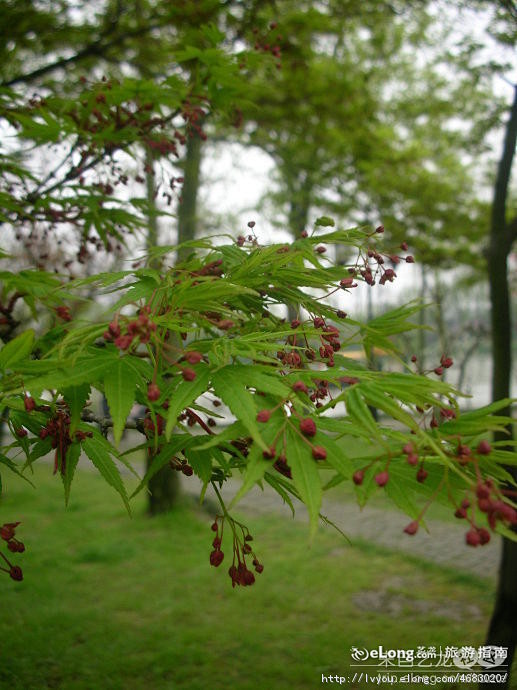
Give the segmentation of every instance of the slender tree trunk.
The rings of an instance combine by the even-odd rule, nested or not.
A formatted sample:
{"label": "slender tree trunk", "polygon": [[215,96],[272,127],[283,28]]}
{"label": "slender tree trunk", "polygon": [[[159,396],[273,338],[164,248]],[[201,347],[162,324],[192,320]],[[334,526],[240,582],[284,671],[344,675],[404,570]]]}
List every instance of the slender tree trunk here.
{"label": "slender tree trunk", "polygon": [[[172,469],[167,464],[148,481],[148,512],[152,515],[168,512],[175,505],[179,490],[179,480],[178,473]],[[146,191],[148,206],[148,219],[147,248],[150,249],[158,245],[158,229],[155,197],[154,174],[154,159],[151,149],[147,146],[146,151]],[[148,469],[152,463],[154,456],[153,449],[149,447],[146,460]]]}
{"label": "slender tree trunk", "polygon": [[448,354],[449,342],[444,310],[443,299],[443,289],[437,271],[434,274],[434,299],[436,306],[436,317],[440,348],[443,354]]}
{"label": "slender tree trunk", "polygon": [[[182,198],[178,208],[178,244],[188,240],[194,239],[197,225],[197,203],[202,155],[201,139],[195,135],[188,139],[186,150],[183,174],[184,179],[182,191]],[[148,484],[149,494],[149,502],[148,509],[151,515],[167,512],[174,506],[179,492],[179,474],[166,464],[162,469],[153,476]],[[157,244],[157,229],[154,197],[154,179],[151,173],[147,173],[147,197],[149,204],[149,223],[148,240],[150,244]],[[178,260],[188,256],[189,250],[185,249],[178,251]],[[148,152],[147,165],[152,168],[152,153]],[[153,455],[150,451],[147,458],[148,467],[152,463]]]}
{"label": "slender tree trunk", "polygon": [[[288,228],[294,240],[299,239],[303,230],[305,230],[308,223],[310,204],[310,188],[303,186],[302,191],[297,193],[292,192],[289,208],[288,217]],[[291,321],[297,317],[298,305],[288,304],[288,318]]]}
{"label": "slender tree trunk", "polygon": [[[178,244],[191,240],[195,238],[198,223],[197,210],[198,195],[200,182],[200,173],[202,157],[202,141],[196,133],[188,139],[183,170],[183,183],[181,197],[181,201],[178,206]],[[191,250],[183,248],[178,251],[178,260],[185,258],[189,254]]]}
{"label": "slender tree trunk", "polygon": [[290,203],[288,215],[288,221],[289,229],[294,239],[298,239],[300,236],[302,231],[305,230],[308,223],[309,210],[310,206],[310,190],[302,192],[302,195],[298,195],[298,199],[294,196]]}
{"label": "slender tree trunk", "polygon": [[[373,309],[373,300],[371,286],[368,286],[367,293],[367,322],[369,322],[374,318]],[[372,346],[370,354],[368,358],[368,367],[372,370],[379,370],[379,362],[374,351],[376,349]],[[376,407],[369,405],[370,412],[371,412],[373,417],[377,422],[379,419],[379,411]]]}
{"label": "slender tree trunk", "polygon": [[[425,309],[421,307],[419,314],[419,326],[421,327],[418,333],[418,370],[422,372],[425,368],[425,360],[426,340],[427,340],[425,327],[426,325],[426,316]],[[421,267],[421,281],[420,300],[423,307],[427,294],[427,269],[423,264]]]}
{"label": "slender tree trunk", "polygon": [[146,193],[148,220],[147,236],[146,240],[147,250],[157,246],[158,242],[158,232],[157,213],[155,195],[154,164],[154,157],[151,149],[147,146],[145,151],[146,161]]}
{"label": "slender tree trunk", "polygon": [[[498,167],[492,210],[489,254],[488,258],[491,308],[492,346],[493,369],[492,374],[492,398],[496,400],[509,397],[512,365],[511,356],[511,320],[510,297],[507,270],[507,263],[513,240],[512,233],[506,217],[506,203],[511,172],[517,139],[517,85],[514,90],[514,99],[506,129],[502,155]],[[504,538],[502,558],[499,571],[496,601],[487,636],[487,644],[508,647],[508,667],[511,668],[517,641],[517,543]],[[499,434],[498,440],[510,440],[512,436],[512,426],[508,425],[507,434]],[[481,684],[479,688],[509,687],[509,681],[501,684]],[[500,414],[508,414],[512,411],[508,407]],[[516,476],[515,468],[506,468]]]}

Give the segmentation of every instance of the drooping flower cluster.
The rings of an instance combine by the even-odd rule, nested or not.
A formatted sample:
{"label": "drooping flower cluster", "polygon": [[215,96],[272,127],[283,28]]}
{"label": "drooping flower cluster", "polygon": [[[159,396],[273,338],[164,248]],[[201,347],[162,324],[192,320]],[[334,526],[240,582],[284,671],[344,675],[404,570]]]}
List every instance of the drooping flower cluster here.
{"label": "drooping flower cluster", "polygon": [[55,449],[54,462],[54,474],[60,472],[64,477],[66,470],[66,457],[68,449],[74,440],[78,441],[84,440],[87,437],[91,437],[93,433],[80,430],[75,430],[73,439],[70,433],[71,418],[67,407],[64,405],[58,407],[54,415],[48,420],[46,425],[41,428],[39,435],[42,440],[50,436],[51,442],[51,447]]}
{"label": "drooping flower cluster", "polygon": [[[16,529],[21,522],[15,522],[13,523],[4,523],[0,528],[0,538],[6,542],[8,550],[13,553],[23,553],[25,550],[25,545],[15,537]],[[0,570],[8,573],[13,580],[18,581],[23,580],[23,574],[20,567],[12,564],[6,556],[1,551],[0,554],[1,557],[7,566],[7,568],[0,566]]]}
{"label": "drooping flower cluster", "polygon": [[216,516],[215,520],[211,527],[212,531],[216,533],[212,543],[213,549],[210,555],[210,564],[216,568],[224,561],[224,553],[221,549],[222,544],[225,521],[229,523],[233,539],[233,560],[232,564],[229,568],[228,573],[232,582],[232,587],[239,586],[249,586],[255,583],[255,577],[253,572],[249,569],[246,559],[250,560],[255,571],[259,574],[263,572],[264,567],[257,558],[250,543],[253,539],[246,526],[235,520],[227,514]]}

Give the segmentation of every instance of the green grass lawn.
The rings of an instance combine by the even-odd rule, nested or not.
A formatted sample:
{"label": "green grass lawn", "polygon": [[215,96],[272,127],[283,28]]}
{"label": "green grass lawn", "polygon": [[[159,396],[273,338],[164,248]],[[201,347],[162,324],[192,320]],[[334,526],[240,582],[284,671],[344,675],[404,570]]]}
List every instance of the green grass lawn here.
{"label": "green grass lawn", "polygon": [[[27,552],[13,559],[24,568],[24,581],[18,584],[5,575],[2,581],[0,689],[35,690],[50,688],[101,690],[223,689],[250,690],[322,687],[321,674],[350,674],[350,647],[415,648],[419,645],[481,645],[494,593],[490,582],[443,569],[365,544],[350,547],[337,533],[323,528],[310,548],[305,526],[274,516],[247,520],[257,553],[266,568],[253,587],[232,589],[226,560],[218,570],[209,566],[211,516],[185,498],[168,516],[151,519],[144,515],[145,496],[135,501],[133,519],[128,518],[117,495],[94,474],[79,471],[73,487],[70,507],[65,510],[59,478],[51,475],[51,467],[41,467],[36,474],[37,491],[16,478],[5,477],[6,491],[0,505],[0,522],[23,520],[17,535],[27,544]],[[229,554],[228,542],[222,548]]]}

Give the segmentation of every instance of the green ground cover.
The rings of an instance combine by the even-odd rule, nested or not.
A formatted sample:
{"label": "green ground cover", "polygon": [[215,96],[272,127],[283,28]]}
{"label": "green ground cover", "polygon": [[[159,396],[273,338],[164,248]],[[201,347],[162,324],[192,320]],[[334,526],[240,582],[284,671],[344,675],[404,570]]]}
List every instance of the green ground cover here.
{"label": "green ground cover", "polygon": [[[253,587],[231,589],[227,559],[218,570],[208,564],[211,514],[184,497],[171,515],[150,519],[144,515],[145,496],[135,500],[133,519],[129,519],[115,493],[92,472],[78,472],[68,510],[64,507],[60,482],[46,465],[36,471],[36,491],[17,478],[5,477],[6,491],[0,505],[0,521],[23,520],[18,532],[28,551],[15,559],[23,567],[25,578],[21,584],[3,577],[0,661],[0,688],[15,690],[39,690],[46,687],[79,690],[184,690],[321,688],[321,674],[350,674],[350,647],[414,648],[418,645],[481,645],[493,596],[493,584],[476,577],[441,568],[363,543],[350,547],[336,532],[322,528],[309,549],[307,527],[276,516],[247,519],[258,555],[266,568]],[[223,547],[229,557],[230,545],[226,542]]]}

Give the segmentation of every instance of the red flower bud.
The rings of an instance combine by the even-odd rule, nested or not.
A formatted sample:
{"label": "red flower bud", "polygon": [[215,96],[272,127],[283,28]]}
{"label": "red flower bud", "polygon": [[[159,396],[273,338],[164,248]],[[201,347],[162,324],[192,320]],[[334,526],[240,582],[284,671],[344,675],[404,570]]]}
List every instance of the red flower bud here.
{"label": "red flower bud", "polygon": [[216,325],[222,330],[228,330],[234,326],[236,324],[230,319],[223,319],[219,321],[218,321]]}
{"label": "red flower bud", "polygon": [[321,446],[314,446],[312,450],[312,454],[314,459],[317,460],[325,460],[327,456],[327,453],[325,449]]}
{"label": "red flower bud", "polygon": [[263,409],[258,412],[256,418],[258,422],[264,423],[268,422],[271,416],[271,411],[267,409]]}
{"label": "red flower bud", "polygon": [[15,530],[11,525],[5,524],[0,528],[0,538],[6,541],[10,541],[14,536],[15,534]]}
{"label": "red flower bud", "polygon": [[446,368],[450,368],[453,364],[453,360],[449,357],[444,356],[446,355],[442,355],[440,362],[443,367]]}
{"label": "red flower bud", "polygon": [[196,372],[193,370],[189,368],[183,368],[181,374],[182,372],[182,376],[185,381],[193,381],[196,377]]}
{"label": "red flower bud", "polygon": [[475,528],[472,528],[466,533],[465,537],[466,543],[471,546],[476,547],[481,543],[481,538],[478,532]]}
{"label": "red flower bud", "polygon": [[340,282],[340,286],[343,288],[350,288],[355,287],[358,285],[355,283],[353,278],[342,278]]}
{"label": "red flower bud", "polygon": [[152,402],[158,400],[161,394],[159,387],[156,384],[152,383],[148,386],[147,394],[148,400]]}
{"label": "red flower bud", "polygon": [[23,579],[23,574],[21,568],[18,566],[12,566],[10,569],[9,574],[12,579],[16,581],[22,581]]}
{"label": "red flower bud", "polygon": [[65,306],[60,306],[56,308],[56,312],[59,317],[63,320],[68,322],[72,320],[72,319],[69,308]]}
{"label": "red flower bud", "polygon": [[36,406],[35,400],[31,397],[26,395],[24,398],[24,405],[26,412],[30,412],[34,410]]}
{"label": "red flower bud", "polygon": [[416,478],[419,483],[423,483],[427,477],[428,476],[428,472],[422,467],[420,467],[417,473]]}
{"label": "red flower bud", "polygon": [[418,530],[419,525],[417,521],[415,520],[411,522],[404,528],[404,532],[408,534],[409,535],[415,535]]}
{"label": "red flower bud", "polygon": [[388,483],[389,479],[389,474],[387,471],[383,471],[376,475],[374,479],[378,486],[382,487],[386,485]]}
{"label": "red flower bud", "polygon": [[491,450],[491,446],[489,442],[485,440],[482,440],[479,444],[477,448],[477,453],[482,455],[486,455],[490,454]]}
{"label": "red flower bud", "polygon": [[480,539],[480,544],[483,545],[489,542],[490,540],[490,534],[488,530],[484,528],[478,528],[478,532]]}
{"label": "red flower bud", "polygon": [[353,475],[353,480],[354,484],[359,485],[363,484],[364,478],[364,470],[361,469],[356,471]]}
{"label": "red flower bud", "polygon": [[220,550],[215,550],[210,553],[210,564],[215,567],[217,567],[221,564],[224,559],[224,553]]}
{"label": "red flower bud", "polygon": [[203,356],[200,352],[194,351],[189,351],[184,354],[184,358],[189,364],[194,365],[198,363],[203,360]]}
{"label": "red flower bud", "polygon": [[312,437],[316,434],[317,428],[315,422],[310,418],[305,418],[300,421],[300,430],[305,436]]}

